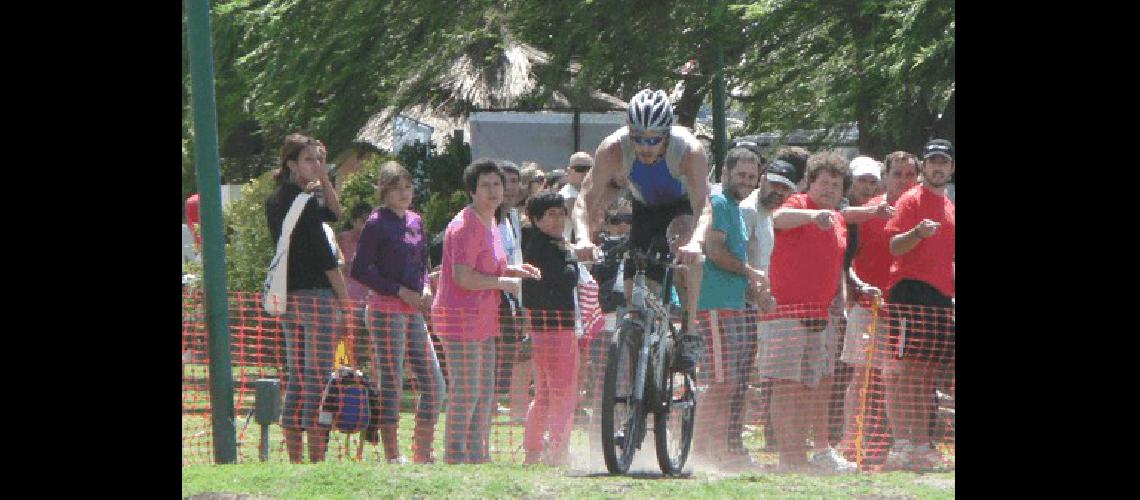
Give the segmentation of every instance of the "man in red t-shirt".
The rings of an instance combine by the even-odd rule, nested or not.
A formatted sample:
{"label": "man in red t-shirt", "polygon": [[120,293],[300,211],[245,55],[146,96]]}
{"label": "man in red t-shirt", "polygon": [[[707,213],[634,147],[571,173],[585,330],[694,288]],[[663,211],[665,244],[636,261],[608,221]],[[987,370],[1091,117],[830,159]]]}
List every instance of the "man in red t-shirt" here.
{"label": "man in red t-shirt", "polygon": [[[848,289],[852,296],[841,361],[855,368],[846,389],[845,408],[845,427],[841,449],[847,458],[855,459],[854,439],[857,433],[857,417],[862,411],[861,399],[864,386],[869,384],[871,394],[885,394],[880,369],[884,362],[884,349],[876,350],[868,371],[869,327],[873,319],[868,302],[888,288],[888,279],[892,258],[889,247],[890,239],[884,229],[888,221],[895,213],[894,207],[902,194],[916,185],[918,173],[918,160],[914,154],[897,150],[884,159],[886,193],[869,199],[862,207],[878,209],[877,213],[858,225],[860,235],[851,268],[848,271]],[[889,431],[886,427],[886,413],[882,396],[868,397],[864,419],[864,446],[868,463],[881,463],[889,443]],[[886,320],[878,319],[876,325],[875,346],[884,345],[880,340],[885,338]]]}
{"label": "man in red t-shirt", "polygon": [[772,412],[781,468],[795,470],[808,465],[804,447],[809,428],[814,426],[815,445],[818,451],[810,461],[815,468],[830,472],[854,472],[854,466],[828,444],[828,416],[827,409],[838,350],[838,330],[828,323],[829,309],[842,308],[845,293],[842,284],[844,254],[846,247],[846,221],[835,208],[842,197],[849,177],[848,162],[836,151],[823,151],[810,156],[807,163],[807,193],[791,195],[772,217],[776,240],[770,263],[771,292],[780,308],[777,313],[781,319],[761,323],[762,336],[767,344],[761,363],[761,375],[773,380]]}
{"label": "man in red t-shirt", "polygon": [[887,369],[888,389],[888,409],[895,439],[886,464],[888,468],[929,469],[942,465],[942,455],[931,447],[928,418],[932,411],[934,383],[947,370],[952,372],[954,363],[954,251],[955,227],[954,204],[946,197],[946,188],[954,171],[953,148],[949,141],[937,139],[928,142],[923,151],[922,182],[902,195],[896,205],[896,213],[883,229],[890,238],[890,251],[894,258],[889,274],[891,325],[888,348],[890,356],[899,362]]}

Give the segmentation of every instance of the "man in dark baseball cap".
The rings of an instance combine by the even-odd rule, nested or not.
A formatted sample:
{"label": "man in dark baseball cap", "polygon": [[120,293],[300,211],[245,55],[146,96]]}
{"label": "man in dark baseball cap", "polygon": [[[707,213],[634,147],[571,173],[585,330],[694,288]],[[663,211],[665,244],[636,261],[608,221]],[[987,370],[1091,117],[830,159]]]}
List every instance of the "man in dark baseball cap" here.
{"label": "man in dark baseball cap", "polygon": [[786,161],[777,159],[772,161],[768,166],[766,176],[768,182],[782,184],[788,187],[794,193],[797,188],[797,184],[799,180],[798,172],[792,164]]}
{"label": "man in dark baseball cap", "polygon": [[933,156],[938,155],[945,156],[948,160],[952,162],[954,153],[953,146],[950,141],[942,139],[934,139],[926,144],[923,149],[923,160],[927,160]]}
{"label": "man in dark baseball cap", "polygon": [[922,172],[923,184],[935,190],[945,190],[951,179],[954,172],[954,148],[950,141],[942,139],[933,139],[926,144],[922,151]]}
{"label": "man in dark baseball cap", "polygon": [[954,204],[947,197],[947,187],[954,172],[953,147],[948,140],[937,139],[929,141],[922,151],[922,186],[909,189],[900,196],[895,206],[896,212],[884,227],[893,261],[889,271],[887,295],[894,306],[895,318],[890,319],[893,325],[927,325],[926,327],[890,328],[888,335],[890,345],[898,348],[893,363],[895,373],[887,377],[888,398],[900,393],[918,395],[910,412],[887,408],[894,438],[884,466],[888,470],[930,471],[945,466],[945,458],[931,443],[927,418],[934,410],[933,397],[938,373],[953,373],[955,364],[955,342],[956,328],[954,318],[955,281],[954,277],[956,220]]}

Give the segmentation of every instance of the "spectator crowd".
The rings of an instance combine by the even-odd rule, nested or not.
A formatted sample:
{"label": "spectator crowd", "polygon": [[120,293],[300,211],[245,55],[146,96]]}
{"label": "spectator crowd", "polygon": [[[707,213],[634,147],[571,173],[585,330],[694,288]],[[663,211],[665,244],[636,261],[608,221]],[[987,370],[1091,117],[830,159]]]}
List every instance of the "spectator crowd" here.
{"label": "spectator crowd", "polygon": [[[355,326],[379,403],[379,437],[385,462],[405,463],[397,433],[406,378],[413,377],[414,420],[411,461],[434,463],[435,427],[444,414],[442,460],[448,463],[484,463],[492,460],[491,428],[496,416],[523,427],[524,464],[569,465],[571,427],[585,422],[595,435],[608,335],[591,331],[583,313],[594,299],[606,317],[603,332],[615,331],[628,298],[625,264],[579,265],[573,256],[575,203],[594,164],[593,154],[576,151],[556,170],[537,163],[477,158],[462,172],[462,184],[471,201],[448,224],[436,249],[412,203],[416,191],[406,167],[391,161],[380,166],[376,207],[354,205],[345,215],[324,167],[327,150],[313,137],[294,133],[286,138],[276,176],[278,188],[266,202],[267,223],[276,242],[296,196],[309,192],[287,245],[289,310],[281,317],[287,365],[282,424],[290,461],[302,462],[305,437],[311,462],[324,460],[330,429],[317,419],[323,381],[334,368],[333,350],[348,322]],[[851,473],[859,461],[891,470],[938,471],[949,462],[934,440],[938,394],[953,394],[954,346],[954,206],[946,190],[954,175],[954,147],[946,140],[934,139],[918,153],[895,151],[881,159],[785,146],[769,152],[748,141],[735,141],[727,152],[717,192],[708,199],[713,214],[703,246],[706,257],[699,285],[697,332],[704,340],[698,368],[699,402],[692,456],[694,463],[729,470],[761,470],[744,437],[753,423],[761,426],[767,450],[778,454],[776,470]],[[634,222],[627,187],[604,212],[603,230],[589,237],[604,252],[628,239]],[[332,237],[327,225],[348,215],[350,229]]]}

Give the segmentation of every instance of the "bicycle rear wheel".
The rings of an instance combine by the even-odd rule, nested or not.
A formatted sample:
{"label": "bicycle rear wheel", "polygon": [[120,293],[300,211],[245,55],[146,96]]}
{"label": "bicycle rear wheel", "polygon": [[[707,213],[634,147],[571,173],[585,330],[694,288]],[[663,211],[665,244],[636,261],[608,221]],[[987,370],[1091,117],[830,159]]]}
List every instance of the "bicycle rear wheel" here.
{"label": "bicycle rear wheel", "polygon": [[[673,475],[680,474],[684,467],[690,450],[694,424],[696,403],[693,376],[688,372],[674,372],[669,366],[665,366],[660,397],[665,400],[666,407],[658,410],[654,417],[654,429],[656,453],[660,469],[664,474]],[[672,356],[664,356],[665,360],[670,360]],[[672,344],[671,339],[667,339],[667,343]]]}
{"label": "bicycle rear wheel", "polygon": [[633,382],[641,336],[641,328],[632,323],[626,322],[621,326],[611,342],[607,358],[602,398],[601,434],[604,458],[608,471],[612,474],[623,474],[628,471],[634,454],[643,435],[645,422],[645,410],[640,400],[635,400]]}

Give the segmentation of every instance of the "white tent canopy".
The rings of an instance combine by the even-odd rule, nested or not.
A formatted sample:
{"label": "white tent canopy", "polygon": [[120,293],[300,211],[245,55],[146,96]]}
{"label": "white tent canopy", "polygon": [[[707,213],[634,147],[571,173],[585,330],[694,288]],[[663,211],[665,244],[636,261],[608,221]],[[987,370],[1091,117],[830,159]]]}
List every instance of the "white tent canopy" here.
{"label": "white tent canopy", "polygon": [[[514,112],[510,111],[472,112],[469,119],[472,159],[484,157],[509,160],[521,165],[527,161],[538,161],[547,171],[559,168],[564,168],[570,155],[576,151],[575,146],[574,113],[569,111]],[[579,112],[578,150],[594,154],[601,140],[625,124],[625,112]]]}

